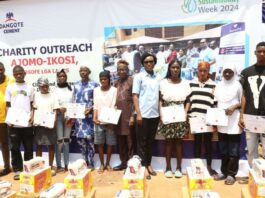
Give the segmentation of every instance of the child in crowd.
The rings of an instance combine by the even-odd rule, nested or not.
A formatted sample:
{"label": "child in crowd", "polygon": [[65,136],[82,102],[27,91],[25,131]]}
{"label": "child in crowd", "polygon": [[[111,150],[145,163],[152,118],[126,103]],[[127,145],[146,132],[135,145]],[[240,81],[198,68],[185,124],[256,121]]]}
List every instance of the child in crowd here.
{"label": "child in crowd", "polygon": [[[112,125],[108,124],[100,123],[99,118],[101,111],[104,107],[114,108],[115,106],[116,101],[117,89],[110,84],[110,72],[108,71],[102,71],[99,75],[101,86],[94,89],[94,112],[95,134],[95,142],[98,146],[99,157],[100,161],[101,164],[99,169],[99,173],[103,173],[104,169],[111,170],[110,162],[112,151],[112,146],[116,145],[116,134],[114,133]],[[105,165],[104,162],[104,146],[105,142],[107,145],[107,159]]]}
{"label": "child in crowd", "polygon": [[[41,77],[40,77],[37,82],[37,83],[39,90],[35,95],[34,101],[33,105],[34,109],[43,112],[55,112],[56,114],[56,109],[60,109],[59,108],[58,100],[55,94],[50,92],[49,89],[49,82],[47,78]],[[48,146],[49,166],[53,166],[54,155],[55,153],[56,135],[55,127],[51,128],[49,128],[41,126],[37,126],[35,132],[34,139],[36,146],[37,144],[36,152],[36,156],[42,156],[42,147],[44,146]],[[52,171],[52,174],[55,175],[55,171]]]}
{"label": "child in crowd", "polygon": [[[57,86],[54,91],[55,95],[57,96],[59,105],[60,107],[57,112],[57,122],[56,126],[57,138],[57,143],[55,146],[55,151],[56,155],[55,156],[56,158],[57,172],[67,171],[68,170],[69,158],[69,148],[70,136],[72,127],[71,124],[71,120],[66,118],[65,115],[66,109],[65,104],[68,103],[72,103],[73,101],[73,91],[72,87],[68,84],[66,72],[62,68],[57,74]],[[63,149],[64,161],[64,169],[62,168],[61,161],[61,153]]]}

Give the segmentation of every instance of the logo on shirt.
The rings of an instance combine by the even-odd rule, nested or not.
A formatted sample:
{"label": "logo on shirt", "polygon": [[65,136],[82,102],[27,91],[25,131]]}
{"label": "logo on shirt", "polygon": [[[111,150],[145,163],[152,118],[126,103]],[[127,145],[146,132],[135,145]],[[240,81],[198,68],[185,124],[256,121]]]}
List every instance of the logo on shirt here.
{"label": "logo on shirt", "polygon": [[24,90],[16,90],[18,91],[14,91],[12,94],[12,96],[16,96],[20,94],[21,95],[28,96],[27,92]]}

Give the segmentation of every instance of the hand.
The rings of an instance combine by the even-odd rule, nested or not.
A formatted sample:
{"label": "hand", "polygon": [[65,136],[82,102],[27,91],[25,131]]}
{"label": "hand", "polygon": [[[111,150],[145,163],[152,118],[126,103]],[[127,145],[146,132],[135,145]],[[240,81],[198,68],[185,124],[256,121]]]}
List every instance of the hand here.
{"label": "hand", "polygon": [[213,132],[216,133],[218,132],[218,129],[216,125],[214,125],[213,128]]}
{"label": "hand", "polygon": [[129,126],[133,126],[134,124],[134,118],[135,117],[131,116],[129,122]]}
{"label": "hand", "polygon": [[230,107],[225,110],[226,115],[230,115],[228,116],[232,115],[235,110],[235,108],[234,107]]}
{"label": "hand", "polygon": [[29,124],[33,124],[33,119],[34,121],[33,115],[31,115],[29,120]]}
{"label": "hand", "polygon": [[61,106],[60,111],[61,113],[65,113],[66,112],[66,108],[62,107]]}
{"label": "hand", "polygon": [[137,119],[137,123],[138,125],[142,125],[142,118],[141,114],[137,114],[137,118],[135,119]]}
{"label": "hand", "polygon": [[89,114],[92,109],[92,107],[88,108],[85,108],[85,113],[84,111],[85,115]]}
{"label": "hand", "polygon": [[245,127],[243,116],[240,116],[239,123],[238,124],[241,129],[244,129]]}
{"label": "hand", "polygon": [[96,125],[100,125],[100,121],[96,119],[93,120],[93,121]]}

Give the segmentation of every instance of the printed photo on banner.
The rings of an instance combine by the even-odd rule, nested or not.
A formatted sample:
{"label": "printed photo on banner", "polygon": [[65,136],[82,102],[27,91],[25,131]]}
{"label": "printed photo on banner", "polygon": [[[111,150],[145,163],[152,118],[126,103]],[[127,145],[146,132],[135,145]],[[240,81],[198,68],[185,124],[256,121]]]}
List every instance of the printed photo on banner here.
{"label": "printed photo on banner", "polygon": [[103,68],[109,70],[112,75],[112,80],[117,79],[117,62],[122,59],[126,60],[129,64],[130,75],[132,75],[141,71],[142,70],[141,59],[141,55],[146,51],[157,56],[157,63],[154,70],[163,77],[166,75],[168,63],[173,59],[178,59],[182,64],[182,71],[181,76],[183,79],[190,80],[197,78],[197,66],[200,61],[206,61],[210,63],[210,72],[212,80],[217,82],[221,80],[222,76],[222,65],[229,63],[235,64],[239,73],[247,64],[245,60],[245,23],[238,23],[224,24],[218,23],[216,24],[188,25],[190,24],[166,26],[154,26],[150,25],[145,28],[141,26],[137,27],[120,28],[110,27],[105,27],[105,41],[103,59]]}

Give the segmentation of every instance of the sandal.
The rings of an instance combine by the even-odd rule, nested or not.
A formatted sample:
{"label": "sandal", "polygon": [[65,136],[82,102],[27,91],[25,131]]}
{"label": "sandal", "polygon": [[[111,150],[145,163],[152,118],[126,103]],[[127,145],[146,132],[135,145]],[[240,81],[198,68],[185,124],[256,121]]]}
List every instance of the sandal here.
{"label": "sandal", "polygon": [[100,165],[99,170],[98,168],[98,173],[101,174],[104,172],[104,165]]}
{"label": "sandal", "polygon": [[213,177],[215,181],[218,181],[226,179],[226,176],[224,174],[220,173],[217,174],[213,176]]}
{"label": "sandal", "polygon": [[215,170],[211,169],[209,171],[210,176],[213,176],[214,177],[215,175],[219,175],[218,174]]}
{"label": "sandal", "polygon": [[234,177],[230,176],[227,176],[227,177],[224,183],[227,185],[233,185],[235,182],[236,181]]}
{"label": "sandal", "polygon": [[18,172],[15,172],[13,179],[16,180],[20,180],[20,171],[16,171]]}
{"label": "sandal", "polygon": [[105,168],[107,171],[112,171],[113,170],[111,166],[110,165],[106,165]]}

